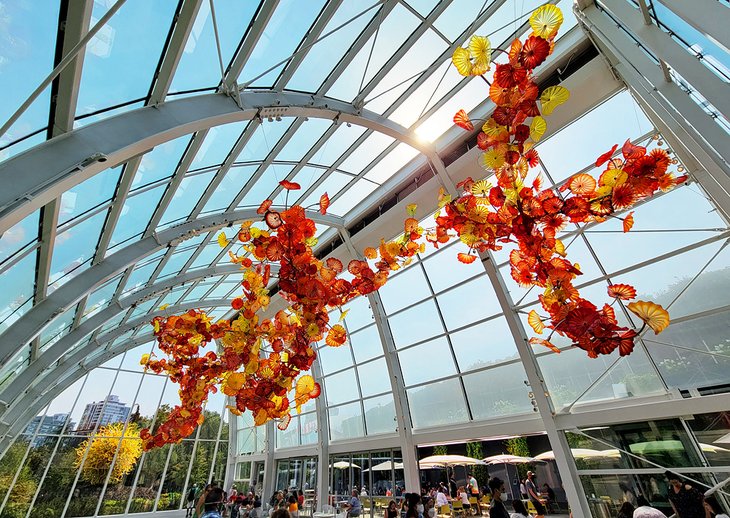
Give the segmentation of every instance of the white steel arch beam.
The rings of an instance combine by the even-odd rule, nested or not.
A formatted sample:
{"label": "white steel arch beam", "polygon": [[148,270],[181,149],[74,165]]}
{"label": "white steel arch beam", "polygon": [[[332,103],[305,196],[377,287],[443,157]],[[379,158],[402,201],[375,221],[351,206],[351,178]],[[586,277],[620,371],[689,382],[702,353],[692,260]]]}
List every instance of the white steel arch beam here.
{"label": "white steel arch beam", "polygon": [[[14,353],[33,339],[57,317],[95,288],[118,273],[147,256],[172,244],[176,244],[195,235],[231,225],[246,219],[260,218],[255,209],[244,209],[205,217],[175,226],[128,245],[72,279],[30,310],[14,323],[3,333],[0,345],[0,363],[6,362]],[[307,211],[307,215],[317,223],[342,229],[342,219],[336,216],[319,214],[318,212]]]}
{"label": "white steel arch beam", "polygon": [[[80,350],[63,363],[68,366],[54,383],[48,383],[48,378],[43,378],[43,382],[38,384],[44,388],[38,390],[36,386],[21,397],[22,405],[18,406],[12,417],[12,421],[3,420],[0,425],[6,429],[0,439],[0,459],[18,434],[22,432],[27,424],[43,407],[49,403],[58,395],[88,372],[121,354],[153,339],[152,333],[127,342],[117,348],[107,348],[101,353],[84,361],[85,356]],[[214,307],[227,304],[227,299],[212,299],[208,301],[193,301],[175,306],[170,306],[167,311],[180,312],[199,307]],[[145,316],[136,321],[137,326],[144,324],[150,316]],[[156,312],[149,315],[157,316],[163,312]]]}
{"label": "white steel arch beam", "polygon": [[683,20],[712,40],[723,47],[726,52],[730,52],[730,36],[727,31],[727,8],[720,3],[714,0],[694,0],[690,2],[679,0],[658,0],[671,10]]}
{"label": "white steel arch beam", "polygon": [[[6,409],[16,405],[16,398],[28,389],[27,379],[35,380],[42,375],[46,384],[55,374],[46,372],[56,361],[60,359],[69,351],[74,349],[76,345],[106,323],[122,313],[144,301],[155,298],[177,286],[211,277],[224,276],[237,273],[240,269],[239,265],[230,264],[195,270],[142,289],[114,302],[79,325],[50,347],[27,367],[25,371],[8,385],[0,394],[0,400]],[[118,326],[111,332],[101,336],[78,349],[83,353],[82,358],[107,341],[112,340],[136,326],[131,323]],[[0,413],[1,419],[5,413]],[[146,316],[148,322],[150,317]],[[131,322],[136,323],[138,319]]]}
{"label": "white steel arch beam", "polygon": [[74,186],[111,166],[121,163],[160,144],[178,137],[219,125],[266,116],[308,117],[328,119],[338,118],[340,122],[356,124],[392,137],[418,150],[430,159],[440,176],[446,172],[432,147],[417,138],[415,134],[386,118],[367,110],[358,109],[346,102],[308,94],[289,92],[251,91],[241,93],[241,108],[226,94],[207,94],[167,102],[151,107],[143,107],[78,129],[60,138],[51,139],[26,152],[13,157],[0,164],[0,178],[6,187],[0,194],[0,234],[40,207]]}

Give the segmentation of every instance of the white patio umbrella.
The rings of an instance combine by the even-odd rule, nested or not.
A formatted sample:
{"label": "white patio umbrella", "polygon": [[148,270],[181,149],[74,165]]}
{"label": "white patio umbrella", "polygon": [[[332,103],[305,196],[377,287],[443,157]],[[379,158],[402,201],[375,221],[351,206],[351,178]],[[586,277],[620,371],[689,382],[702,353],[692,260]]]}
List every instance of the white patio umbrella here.
{"label": "white patio umbrella", "polygon": [[537,462],[541,462],[540,460],[532,457],[526,457],[513,455],[503,454],[491,456],[483,459],[481,459],[485,462],[490,465],[495,464],[520,464]]}
{"label": "white patio umbrella", "polygon": [[437,466],[441,467],[456,466],[479,465],[486,465],[486,463],[478,459],[459,455],[433,455],[420,460],[419,463],[419,467],[425,468],[426,467],[432,467]]}
{"label": "white patio umbrella", "polygon": [[[593,458],[611,458],[619,456],[619,452],[616,449],[599,451],[599,450],[580,448],[575,448],[571,450],[573,457],[582,459]],[[536,456],[535,459],[540,460],[554,460],[555,456],[553,451],[547,451]]]}
{"label": "white patio umbrella", "polygon": [[356,469],[362,469],[358,465],[344,461],[339,461],[329,466],[338,469],[346,469],[350,467],[352,467]]}
{"label": "white patio umbrella", "polygon": [[370,468],[362,470],[363,472],[374,471],[390,471],[393,469],[403,469],[405,464],[398,462],[394,463],[390,461],[385,461],[375,465]]}

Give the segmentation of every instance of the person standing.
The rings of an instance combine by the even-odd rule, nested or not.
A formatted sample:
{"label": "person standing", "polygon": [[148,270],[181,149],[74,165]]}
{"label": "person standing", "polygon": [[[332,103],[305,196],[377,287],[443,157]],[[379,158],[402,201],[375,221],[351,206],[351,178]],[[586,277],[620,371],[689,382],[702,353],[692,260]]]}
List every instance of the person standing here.
{"label": "person standing", "polygon": [[505,506],[505,503],[507,499],[507,495],[505,490],[504,481],[495,476],[487,482],[491,493],[491,499],[489,513],[489,518],[511,518]]}
{"label": "person standing", "polygon": [[637,498],[637,506],[633,513],[633,518],[666,518],[666,515],[657,509],[650,506],[648,501],[641,494]]}
{"label": "person standing", "polygon": [[527,480],[525,481],[525,485],[529,500],[532,502],[535,508],[537,518],[543,518],[545,514],[545,510],[539,496],[536,484],[536,478],[534,472],[528,470],[527,476]]}
{"label": "person standing", "polygon": [[469,482],[468,480],[470,491],[470,496],[476,499],[475,511],[477,515],[481,516],[481,510],[479,500],[479,487],[476,479],[472,472],[469,476]]}
{"label": "person standing", "polygon": [[683,482],[682,477],[668,470],[665,475],[669,482],[669,486],[668,499],[674,511],[678,518],[706,518],[706,511],[704,505],[704,494],[689,484]]}

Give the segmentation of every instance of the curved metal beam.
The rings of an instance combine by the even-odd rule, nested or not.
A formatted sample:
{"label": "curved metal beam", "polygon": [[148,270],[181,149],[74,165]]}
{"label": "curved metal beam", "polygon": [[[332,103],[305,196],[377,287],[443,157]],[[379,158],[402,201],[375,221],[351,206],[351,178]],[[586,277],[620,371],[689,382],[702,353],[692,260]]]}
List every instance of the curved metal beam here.
{"label": "curved metal beam", "polygon": [[[192,271],[142,289],[116,301],[89,318],[55,343],[27,367],[23,373],[10,383],[0,394],[0,400],[7,408],[15,404],[14,400],[24,391],[28,388],[26,379],[38,379],[44,371],[85,338],[109,321],[130,308],[153,297],[157,297],[177,286],[215,276],[221,276],[234,274],[240,271],[240,266],[232,265],[218,265],[213,267]],[[92,348],[103,344],[108,340],[113,339],[131,329],[129,325],[117,326],[113,331],[98,338],[80,349],[86,354]],[[43,377],[48,382],[48,374]]]}
{"label": "curved metal beam", "polygon": [[432,160],[436,168],[441,162],[433,149],[405,128],[376,113],[356,108],[348,103],[324,97],[292,92],[250,91],[241,93],[241,108],[226,94],[207,94],[180,99],[130,111],[78,129],[60,138],[51,139],[24,153],[15,156],[0,164],[0,179],[5,187],[0,193],[0,234],[40,207],[74,186],[111,166],[117,165],[172,139],[214,126],[266,116],[307,117],[333,119],[362,126],[387,135],[415,148]]}
{"label": "curved metal beam", "polygon": [[[86,356],[87,351],[78,351],[66,360],[62,360],[58,365],[67,364],[65,371],[59,373],[56,382],[49,383],[49,378],[45,377],[21,396],[11,415],[4,416],[0,426],[4,429],[3,434],[0,438],[0,459],[16,436],[24,430],[27,424],[42,408],[48,404],[57,396],[88,372],[125,352],[150,341],[154,337],[150,334],[124,343],[119,348],[106,349],[101,353],[82,361]],[[168,311],[177,312],[185,311],[192,308],[218,306],[229,302],[225,299],[217,299],[208,301],[196,301],[168,307]],[[146,318],[137,320],[137,326],[147,322]],[[42,390],[35,390],[38,385],[43,386]],[[157,312],[153,315],[162,314],[162,312]]]}
{"label": "curved metal beam", "polygon": [[[228,226],[247,219],[260,218],[255,209],[244,209],[205,217],[175,226],[131,244],[106,258],[69,281],[40,303],[36,305],[9,327],[2,335],[0,346],[0,364],[7,362],[9,358],[44,330],[56,318],[96,287],[141,259],[171,244],[176,244],[201,233]],[[342,228],[342,218],[330,215],[323,215],[317,212],[307,211],[308,217],[321,224]]]}

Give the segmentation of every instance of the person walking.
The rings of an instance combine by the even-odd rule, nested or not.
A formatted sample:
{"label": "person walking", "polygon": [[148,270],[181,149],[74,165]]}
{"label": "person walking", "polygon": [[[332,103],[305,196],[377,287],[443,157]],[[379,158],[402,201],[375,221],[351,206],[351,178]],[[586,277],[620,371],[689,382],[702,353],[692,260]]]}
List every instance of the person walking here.
{"label": "person walking", "polygon": [[535,508],[537,518],[543,518],[545,514],[545,509],[539,497],[539,494],[537,489],[535,473],[531,471],[528,471],[526,480],[525,485],[529,500],[531,501]]}
{"label": "person walking", "polygon": [[491,499],[489,513],[489,518],[510,518],[510,515],[507,510],[505,504],[507,500],[507,495],[505,490],[504,481],[494,476],[488,483],[492,498]]}
{"label": "person walking", "polygon": [[692,486],[684,482],[681,476],[668,470],[665,475],[669,482],[668,499],[674,511],[678,518],[706,518],[706,512],[704,504],[704,497],[703,493]]}

